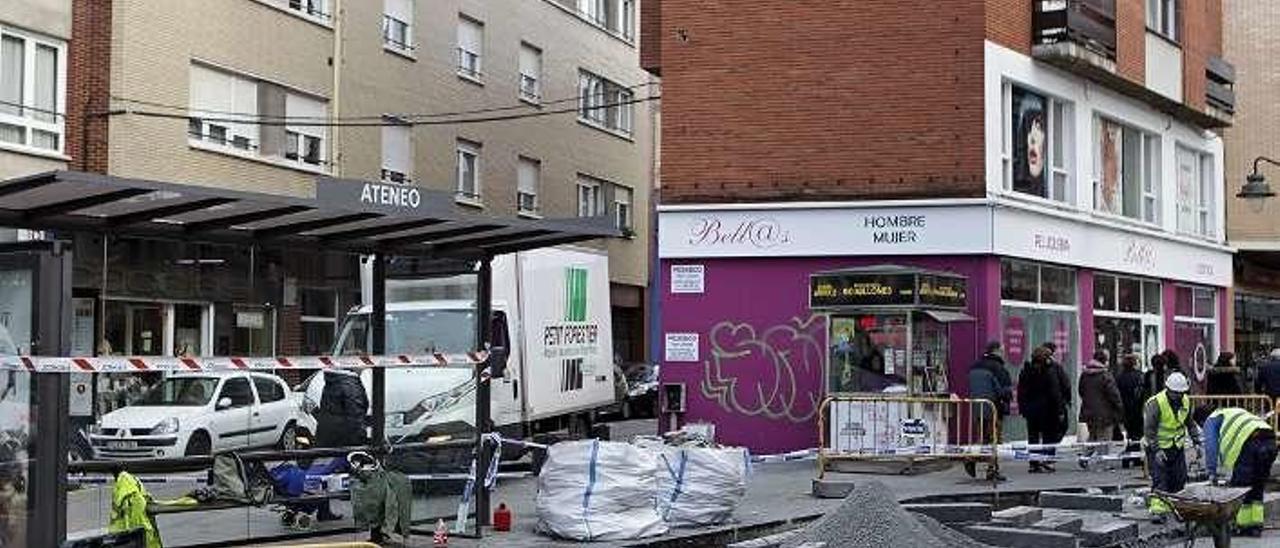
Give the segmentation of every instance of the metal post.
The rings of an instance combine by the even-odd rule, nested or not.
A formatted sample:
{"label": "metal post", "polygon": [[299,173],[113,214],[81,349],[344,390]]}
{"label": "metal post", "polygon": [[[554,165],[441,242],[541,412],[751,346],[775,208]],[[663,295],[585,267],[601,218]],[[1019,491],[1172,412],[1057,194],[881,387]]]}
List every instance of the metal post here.
{"label": "metal post", "polygon": [[[55,373],[33,373],[30,434],[36,436],[27,491],[32,499],[28,504],[32,518],[28,525],[28,546],[58,546],[65,539],[67,510],[66,479],[70,424],[68,414],[69,383],[67,375]],[[49,251],[39,253],[36,269],[39,280],[36,285],[38,306],[33,327],[33,353],[48,356],[70,356],[70,329],[72,314],[72,253],[70,247],[56,241],[50,243]]]}
{"label": "metal post", "polygon": [[[386,257],[381,253],[376,253],[372,256],[371,295],[372,313],[370,319],[370,354],[380,356],[386,353],[385,321],[386,317],[385,287],[386,271]],[[375,367],[372,374],[372,395],[371,399],[373,423],[371,444],[381,444],[385,439],[385,368]]]}
{"label": "metal post", "polygon": [[[482,378],[480,374],[489,364],[487,359],[476,368],[476,440],[478,451],[476,493],[476,510],[477,528],[490,525],[490,503],[489,494],[483,485],[483,479],[488,468],[491,458],[495,458],[491,448],[482,443],[481,435],[492,431],[490,395],[490,384],[487,379]],[[487,256],[480,260],[477,276],[476,295],[476,329],[478,345],[482,350],[488,350],[492,335],[492,258]]]}

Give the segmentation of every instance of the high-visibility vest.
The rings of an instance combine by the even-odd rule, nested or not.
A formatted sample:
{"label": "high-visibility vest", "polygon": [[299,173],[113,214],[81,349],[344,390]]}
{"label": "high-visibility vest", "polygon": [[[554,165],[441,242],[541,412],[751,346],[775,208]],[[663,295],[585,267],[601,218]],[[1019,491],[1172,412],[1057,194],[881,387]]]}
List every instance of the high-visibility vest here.
{"label": "high-visibility vest", "polygon": [[1157,444],[1160,449],[1184,448],[1187,434],[1185,425],[1190,412],[1190,403],[1185,395],[1181,395],[1182,404],[1176,413],[1172,408],[1167,390],[1163,390],[1150,398],[1148,402],[1155,400],[1160,410],[1160,417],[1157,435]]}
{"label": "high-visibility vest", "polygon": [[1224,408],[1211,413],[1211,417],[1223,417],[1218,433],[1218,445],[1220,462],[1226,467],[1234,469],[1236,462],[1245,443],[1259,429],[1271,430],[1271,426],[1264,420],[1243,409],[1237,408]]}

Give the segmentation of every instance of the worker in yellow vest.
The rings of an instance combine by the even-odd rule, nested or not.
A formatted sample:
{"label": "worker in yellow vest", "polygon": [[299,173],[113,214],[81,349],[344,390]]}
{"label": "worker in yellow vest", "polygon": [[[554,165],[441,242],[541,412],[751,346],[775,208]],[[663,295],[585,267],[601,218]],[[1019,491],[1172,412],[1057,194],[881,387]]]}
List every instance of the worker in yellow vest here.
{"label": "worker in yellow vest", "polygon": [[1264,523],[1263,493],[1273,464],[1277,457],[1276,437],[1273,428],[1263,419],[1243,409],[1237,408],[1223,408],[1210,414],[1204,425],[1206,460],[1206,469],[1211,480],[1217,484],[1219,467],[1230,470],[1229,485],[1235,487],[1249,487],[1244,504],[1237,513],[1236,522],[1238,534],[1250,536],[1261,536]]}
{"label": "worker in yellow vest", "polygon": [[[1188,477],[1185,449],[1188,440],[1198,446],[1200,442],[1200,431],[1192,417],[1190,400],[1187,396],[1190,386],[1186,376],[1179,372],[1174,372],[1165,379],[1165,389],[1148,399],[1144,407],[1144,430],[1143,443],[1145,447],[1149,472],[1153,483],[1152,490],[1175,494],[1184,488]],[[1156,523],[1163,523],[1171,509],[1162,499],[1153,496],[1148,499],[1148,508]]]}

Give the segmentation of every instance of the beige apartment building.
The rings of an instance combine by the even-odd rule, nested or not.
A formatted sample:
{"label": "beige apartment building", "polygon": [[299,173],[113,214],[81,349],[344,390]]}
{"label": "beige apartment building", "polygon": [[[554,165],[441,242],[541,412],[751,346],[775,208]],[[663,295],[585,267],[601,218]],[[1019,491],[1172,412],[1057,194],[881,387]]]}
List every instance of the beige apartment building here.
{"label": "beige apartment building", "polygon": [[[71,0],[6,0],[0,12],[0,180],[56,169],[62,169],[66,167],[65,134],[65,121],[59,114],[65,110],[68,49],[72,34]],[[0,241],[11,241],[26,236],[26,231],[0,230]]]}
{"label": "beige apartment building", "polygon": [[[1280,105],[1275,98],[1275,89],[1280,80],[1280,64],[1275,63],[1280,51],[1280,3],[1249,0],[1224,0],[1223,5],[1223,33],[1225,54],[1235,63],[1238,112],[1233,126],[1225,132],[1225,175],[1228,189],[1233,194],[1243,186],[1258,157],[1280,158]],[[1234,313],[1235,319],[1235,348],[1238,362],[1247,366],[1255,365],[1273,348],[1280,344],[1280,198],[1236,198],[1227,200],[1227,227],[1229,244],[1236,249]],[[1273,189],[1280,188],[1280,166],[1271,165],[1264,160],[1257,167]]]}
{"label": "beige apartment building", "polygon": [[[453,194],[453,207],[500,217],[552,218],[608,216],[628,238],[599,244],[609,252],[616,353],[627,362],[645,360],[651,188],[657,106],[655,80],[639,67],[636,0],[75,0],[75,20],[86,27],[85,55],[95,60],[70,75],[74,84],[86,87],[86,99],[69,107],[77,133],[71,141],[72,168],[114,175],[301,196],[313,195],[318,176],[419,186]],[[286,280],[271,311],[208,303],[194,291],[160,291],[183,284],[161,279],[135,283],[130,272],[106,282],[106,338],[116,353],[166,352],[180,346],[200,354],[307,354],[327,351],[336,324],[357,293],[325,284],[343,267],[327,265],[314,280]],[[165,337],[142,342],[139,325],[155,324]],[[169,251],[130,249],[144,264]]]}

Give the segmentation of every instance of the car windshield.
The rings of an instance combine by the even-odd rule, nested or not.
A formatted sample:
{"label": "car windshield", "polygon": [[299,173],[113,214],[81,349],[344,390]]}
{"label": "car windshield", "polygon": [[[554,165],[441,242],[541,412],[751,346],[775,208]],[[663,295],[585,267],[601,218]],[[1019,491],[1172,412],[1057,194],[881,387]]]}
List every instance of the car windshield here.
{"label": "car windshield", "polygon": [[207,404],[213,396],[217,387],[218,379],[205,377],[192,377],[188,378],[169,378],[148,392],[134,404],[143,406],[202,406]]}
{"label": "car windshield", "polygon": [[[439,352],[443,353],[464,352],[474,350],[475,313],[471,310],[410,310],[386,312],[386,354],[415,354]],[[368,353],[368,336],[367,332],[368,314],[360,314],[347,317],[337,342],[335,355],[359,355]]]}

